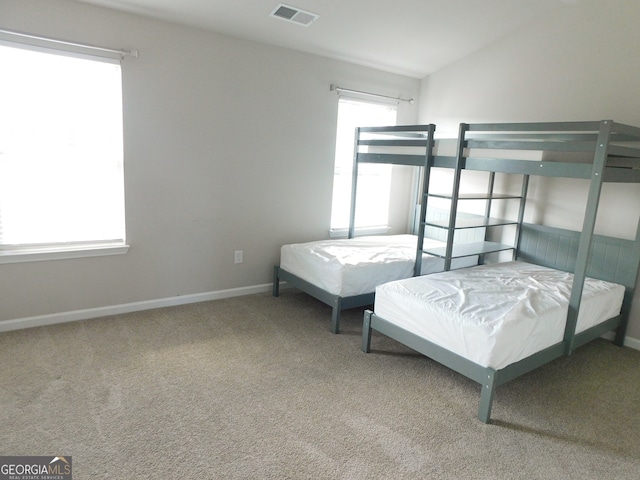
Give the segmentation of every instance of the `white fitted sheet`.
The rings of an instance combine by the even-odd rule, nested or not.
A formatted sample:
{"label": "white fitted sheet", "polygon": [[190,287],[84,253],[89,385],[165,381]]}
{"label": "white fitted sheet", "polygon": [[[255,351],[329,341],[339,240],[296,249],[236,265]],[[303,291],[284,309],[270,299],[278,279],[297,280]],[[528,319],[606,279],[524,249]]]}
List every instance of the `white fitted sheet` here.
{"label": "white fitted sheet", "polygon": [[[402,280],[380,285],[376,290],[374,311],[378,316],[482,366],[499,369],[518,361],[561,341],[563,336],[573,278],[572,274],[536,265],[516,261],[481,266]],[[586,278],[576,331],[580,332],[620,313],[624,291],[624,286],[604,281]]]}
{"label": "white fitted sheet", "polygon": [[[280,269],[281,268],[332,294],[345,297],[374,292],[377,285],[391,281],[411,277],[414,269],[417,240],[417,236],[408,234],[358,237],[351,239],[337,239],[285,245],[281,247]],[[426,274],[443,270],[445,260],[424,254],[421,273]],[[458,259],[452,264],[455,269],[477,264],[477,257]],[[444,242],[425,238],[423,247],[444,246]]]}

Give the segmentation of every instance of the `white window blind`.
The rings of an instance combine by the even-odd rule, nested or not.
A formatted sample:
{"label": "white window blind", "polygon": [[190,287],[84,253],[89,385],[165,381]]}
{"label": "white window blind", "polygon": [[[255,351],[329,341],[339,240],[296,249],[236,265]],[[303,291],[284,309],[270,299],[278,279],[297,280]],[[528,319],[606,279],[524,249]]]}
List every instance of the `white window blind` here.
{"label": "white window blind", "polygon": [[[332,232],[343,231],[345,235],[349,225],[355,133],[355,127],[396,125],[397,108],[395,104],[374,103],[353,98],[341,97],[339,101],[332,208],[331,227]],[[373,229],[387,226],[388,220],[392,166],[383,164],[364,164],[359,168],[355,225],[356,229]]]}
{"label": "white window blind", "polygon": [[31,249],[60,249],[103,244],[125,244],[123,156],[122,83],[120,63],[110,59],[0,42],[0,63],[3,71],[0,82],[0,254]]}

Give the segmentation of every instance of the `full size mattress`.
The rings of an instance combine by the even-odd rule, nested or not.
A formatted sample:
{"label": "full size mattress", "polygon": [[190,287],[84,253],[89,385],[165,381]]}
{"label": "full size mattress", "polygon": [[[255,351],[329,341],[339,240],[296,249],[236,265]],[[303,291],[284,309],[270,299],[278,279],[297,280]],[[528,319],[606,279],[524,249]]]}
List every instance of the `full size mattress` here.
{"label": "full size mattress", "polygon": [[[499,369],[523,359],[561,341],[563,337],[573,279],[573,274],[523,262],[515,261],[467,268],[420,277],[409,278],[380,285],[376,290],[374,311],[376,315],[406,330],[484,367]],[[586,278],[575,332],[580,332],[619,314],[625,287],[614,283]]]}

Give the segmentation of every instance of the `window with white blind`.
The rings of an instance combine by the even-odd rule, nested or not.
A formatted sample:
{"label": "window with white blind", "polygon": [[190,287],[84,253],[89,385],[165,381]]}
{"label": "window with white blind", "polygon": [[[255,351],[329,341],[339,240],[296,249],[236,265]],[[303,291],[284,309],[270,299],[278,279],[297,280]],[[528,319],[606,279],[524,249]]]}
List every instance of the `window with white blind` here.
{"label": "window with white blind", "polygon": [[[332,236],[346,236],[349,225],[355,133],[355,127],[396,125],[397,108],[396,104],[373,103],[355,98],[341,97],[339,100],[335,160],[331,224]],[[387,228],[389,211],[392,166],[381,164],[362,164],[358,172],[357,206],[355,221],[356,232],[381,233]]]}
{"label": "window with white blind", "polygon": [[0,42],[0,106],[0,262],[40,259],[39,254],[54,254],[50,258],[60,258],[54,253],[85,251],[119,253],[126,252],[123,163],[122,79],[118,60]]}

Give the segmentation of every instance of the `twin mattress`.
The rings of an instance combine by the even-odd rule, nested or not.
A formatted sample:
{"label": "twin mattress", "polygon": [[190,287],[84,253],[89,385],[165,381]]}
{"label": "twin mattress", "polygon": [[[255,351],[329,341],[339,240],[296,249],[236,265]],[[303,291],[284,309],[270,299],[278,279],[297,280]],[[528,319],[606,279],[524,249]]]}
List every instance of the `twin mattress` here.
{"label": "twin mattress", "polygon": [[[561,341],[563,337],[573,278],[573,274],[523,262],[513,261],[433,274],[428,276],[410,278],[381,285],[376,289],[375,314],[404,329],[482,366],[499,369],[523,359]],[[580,332],[620,313],[624,291],[624,286],[588,277],[585,282],[576,331]]]}
{"label": "twin mattress", "polygon": [[[285,245],[281,249],[280,268],[303,279],[332,294],[344,297],[373,293],[377,285],[413,276],[417,243],[417,235],[398,235],[369,236],[347,239],[327,240]],[[444,267],[444,260],[430,255],[423,255],[422,274],[442,271]],[[453,269],[477,264],[477,256],[455,260]],[[445,246],[444,242],[424,238],[424,247]]]}

